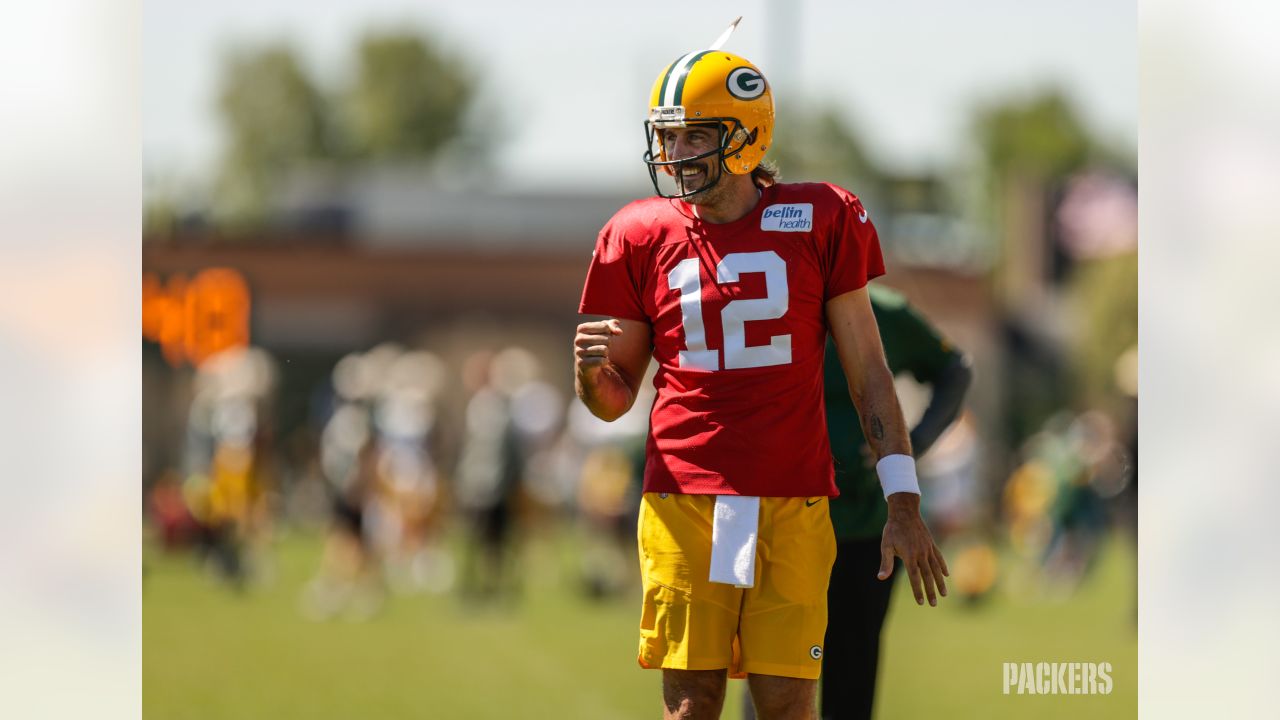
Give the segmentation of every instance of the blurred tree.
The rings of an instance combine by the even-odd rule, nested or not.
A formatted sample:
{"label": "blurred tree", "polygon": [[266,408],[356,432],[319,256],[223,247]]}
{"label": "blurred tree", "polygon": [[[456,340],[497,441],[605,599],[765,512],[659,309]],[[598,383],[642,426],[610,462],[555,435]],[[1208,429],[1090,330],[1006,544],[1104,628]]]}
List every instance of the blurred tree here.
{"label": "blurred tree", "polygon": [[1068,295],[1077,311],[1073,330],[1078,338],[1084,339],[1071,348],[1071,358],[1078,392],[1085,405],[1113,410],[1122,402],[1116,382],[1116,363],[1124,352],[1138,343],[1138,255],[1137,250],[1113,256],[1084,260],[1075,270],[1068,286]]}
{"label": "blurred tree", "polygon": [[215,191],[215,214],[224,225],[235,229],[258,224],[265,218],[272,191],[286,176],[304,162],[325,157],[331,153],[333,140],[326,101],[289,46],[279,44],[233,51],[225,63],[218,99],[218,109],[226,134],[226,143]]}
{"label": "blurred tree", "polygon": [[[1061,405],[1108,408],[1116,404],[1117,391],[1114,380],[1117,358],[1137,340],[1137,251],[1121,248],[1085,255],[1068,253],[1051,225],[1068,179],[1085,172],[1108,169],[1123,176],[1130,174],[1131,157],[1095,137],[1080,118],[1068,97],[1054,88],[1035,95],[988,105],[977,112],[973,130],[983,161],[989,224],[999,249],[999,260],[993,279],[1010,327],[1025,336],[1033,351],[1061,363],[1065,372],[1047,371],[1010,347],[1006,375],[1027,379],[1007,395],[1011,416],[1032,420],[1022,430],[1030,432]],[[1052,388],[1052,403],[1033,407],[1031,400],[1043,388]],[[1022,439],[1016,431],[1009,440],[1015,445]],[[1136,239],[1136,223],[1131,230]]]}
{"label": "blurred tree", "polygon": [[354,158],[361,160],[408,159],[413,160],[431,159],[451,140],[462,133],[464,116],[474,96],[476,80],[461,60],[448,56],[426,38],[410,33],[397,31],[367,34],[358,45],[355,81],[343,96],[343,119]]}
{"label": "blurred tree", "polygon": [[973,130],[983,159],[988,205],[988,220],[999,249],[995,279],[997,294],[1006,307],[1026,314],[1044,310],[1053,257],[1046,225],[1050,190],[1069,174],[1082,169],[1089,161],[1094,143],[1066,97],[1054,88],[1033,96],[990,104],[977,112]]}
{"label": "blurred tree", "polygon": [[998,176],[1015,175],[1034,178],[1042,182],[1080,169],[1089,157],[1093,143],[1067,98],[1055,89],[1022,101],[1005,102],[989,106],[979,111],[977,119],[977,135],[990,169]]}
{"label": "blurred tree", "polygon": [[177,225],[179,215],[179,210],[173,198],[167,194],[154,193],[144,198],[142,224],[144,241],[168,240],[172,235]]}
{"label": "blurred tree", "polygon": [[[225,130],[226,144],[214,193],[214,216],[224,230],[245,230],[265,223],[275,199],[295,173],[325,162],[340,170],[367,163],[391,160],[435,161],[454,139],[476,139],[464,131],[464,119],[475,94],[476,80],[462,60],[447,56],[428,38],[399,30],[365,35],[357,47],[353,81],[335,92],[326,91],[308,76],[292,49],[282,43],[234,51],[225,61],[217,106]],[[467,155],[481,160],[483,142],[467,144]]]}
{"label": "blurred tree", "polygon": [[769,158],[777,163],[785,179],[796,181],[828,181],[847,187],[862,196],[878,194],[883,178],[881,171],[867,153],[857,134],[835,108],[823,107],[811,112],[799,110],[781,115],[775,127],[774,146],[768,152]]}

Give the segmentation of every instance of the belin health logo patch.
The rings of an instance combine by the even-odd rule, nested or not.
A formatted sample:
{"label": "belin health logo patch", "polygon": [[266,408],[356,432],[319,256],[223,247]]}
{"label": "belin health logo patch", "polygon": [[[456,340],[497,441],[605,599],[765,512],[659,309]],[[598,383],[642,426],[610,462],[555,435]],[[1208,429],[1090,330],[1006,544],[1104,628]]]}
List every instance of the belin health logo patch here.
{"label": "belin health logo patch", "polygon": [[807,232],[813,230],[813,212],[811,203],[796,203],[794,204],[776,204],[766,207],[761,218],[761,230],[768,231],[793,232]]}

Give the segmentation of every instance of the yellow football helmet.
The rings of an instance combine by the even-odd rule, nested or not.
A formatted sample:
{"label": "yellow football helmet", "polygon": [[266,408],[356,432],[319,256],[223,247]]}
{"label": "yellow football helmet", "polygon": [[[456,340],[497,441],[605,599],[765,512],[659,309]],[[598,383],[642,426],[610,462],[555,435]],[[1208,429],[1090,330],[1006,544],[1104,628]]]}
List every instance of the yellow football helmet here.
{"label": "yellow football helmet", "polygon": [[[684,198],[707,189],[719,181],[719,174],[707,185],[696,190],[665,194],[657,181],[658,170],[679,177],[682,164],[718,155],[722,171],[738,175],[749,174],[759,165],[771,143],[774,120],[774,104],[771,88],[758,68],[742,57],[719,50],[705,50],[684,55],[664,69],[653,84],[649,104],[649,116],[645,122],[647,147],[644,158],[656,191],[662,197]],[[704,124],[715,124],[719,130],[719,147],[695,157],[671,160],[666,157],[662,135],[664,129]]]}

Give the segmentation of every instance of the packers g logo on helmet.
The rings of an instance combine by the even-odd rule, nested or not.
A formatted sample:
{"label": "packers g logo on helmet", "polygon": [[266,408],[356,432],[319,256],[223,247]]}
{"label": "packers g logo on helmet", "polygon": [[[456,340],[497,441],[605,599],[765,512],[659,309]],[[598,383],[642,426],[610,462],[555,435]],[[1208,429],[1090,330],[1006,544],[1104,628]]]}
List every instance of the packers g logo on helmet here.
{"label": "packers g logo on helmet", "polygon": [[[660,196],[682,198],[706,190],[719,179],[719,175],[709,184],[694,191],[670,194],[663,192],[658,182],[657,172],[679,176],[682,164],[717,156],[722,171],[737,175],[749,174],[759,165],[771,144],[774,119],[774,104],[770,86],[758,67],[742,57],[718,49],[685,54],[665,68],[655,81],[650,95],[649,116],[645,121],[647,148],[644,158],[656,191]],[[662,141],[662,130],[700,124],[716,125],[720,141],[716,149],[695,157],[673,160],[666,157]]]}
{"label": "packers g logo on helmet", "polygon": [[764,79],[754,68],[746,67],[739,67],[729,73],[726,83],[728,91],[735,97],[741,100],[752,100],[762,95],[766,88]]}

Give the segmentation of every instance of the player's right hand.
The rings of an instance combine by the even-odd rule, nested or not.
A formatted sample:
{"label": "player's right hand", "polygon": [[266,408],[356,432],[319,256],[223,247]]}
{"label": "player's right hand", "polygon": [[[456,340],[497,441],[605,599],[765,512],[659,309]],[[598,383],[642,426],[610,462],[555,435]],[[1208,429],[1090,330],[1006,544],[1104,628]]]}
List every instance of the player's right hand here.
{"label": "player's right hand", "polygon": [[622,326],[616,318],[605,321],[596,321],[586,322],[578,325],[575,340],[575,370],[577,374],[582,375],[595,368],[600,368],[607,364],[609,345],[614,337],[622,334]]}

